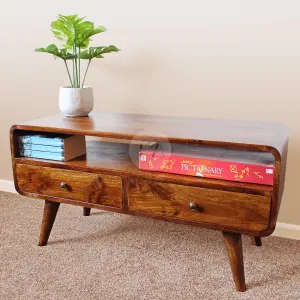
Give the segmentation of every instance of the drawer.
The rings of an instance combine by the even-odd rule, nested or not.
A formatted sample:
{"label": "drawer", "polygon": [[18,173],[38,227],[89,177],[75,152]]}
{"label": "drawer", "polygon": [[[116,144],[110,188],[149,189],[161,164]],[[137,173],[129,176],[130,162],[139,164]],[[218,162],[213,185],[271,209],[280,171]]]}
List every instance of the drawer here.
{"label": "drawer", "polygon": [[23,192],[68,199],[90,203],[112,206],[117,207],[122,207],[122,177],[74,171],[46,167],[42,167],[23,164],[16,164],[16,178],[19,189]]}
{"label": "drawer", "polygon": [[264,230],[268,227],[271,201],[270,197],[265,196],[223,191],[197,187],[186,186],[167,183],[161,183],[153,181],[137,179],[130,179],[128,189],[128,198],[130,210],[173,219],[178,219],[187,221],[211,223],[240,229],[258,231]]}

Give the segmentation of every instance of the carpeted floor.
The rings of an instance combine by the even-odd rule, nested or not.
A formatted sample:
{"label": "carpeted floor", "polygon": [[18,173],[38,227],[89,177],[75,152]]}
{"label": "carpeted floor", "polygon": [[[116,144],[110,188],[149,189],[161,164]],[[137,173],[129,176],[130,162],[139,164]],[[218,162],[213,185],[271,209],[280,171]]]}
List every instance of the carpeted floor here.
{"label": "carpeted floor", "polygon": [[39,248],[37,244],[44,201],[29,199],[13,194],[0,192],[0,300],[69,299],[90,300],[94,299],[149,300],[170,300],[177,299],[191,300],[260,299],[269,300],[300,299],[300,241],[272,237],[264,238],[262,247],[253,246],[249,237],[243,237],[245,268],[248,291],[244,293],[235,293],[233,282],[222,236],[220,232],[160,221],[94,210],[90,217],[83,217],[81,208],[68,205],[61,205],[48,245]]}

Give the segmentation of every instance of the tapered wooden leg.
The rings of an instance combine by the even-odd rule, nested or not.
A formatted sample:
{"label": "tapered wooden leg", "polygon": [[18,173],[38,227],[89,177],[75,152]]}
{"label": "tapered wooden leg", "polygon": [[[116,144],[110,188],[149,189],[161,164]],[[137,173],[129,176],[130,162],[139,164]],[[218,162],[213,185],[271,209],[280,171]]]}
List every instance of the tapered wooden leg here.
{"label": "tapered wooden leg", "polygon": [[46,246],[52,229],[60,204],[61,203],[48,201],[47,200],[45,201],[43,218],[41,227],[39,243],[39,246]]}
{"label": "tapered wooden leg", "polygon": [[91,208],[83,207],[83,216],[90,216]]}
{"label": "tapered wooden leg", "polygon": [[258,246],[262,246],[262,242],[260,237],[252,237],[253,240],[255,245]]}
{"label": "tapered wooden leg", "polygon": [[243,254],[242,245],[241,234],[227,232],[223,232],[224,237],[230,263],[234,281],[235,281],[236,290],[240,292],[242,292],[246,291],[245,279],[244,270]]}

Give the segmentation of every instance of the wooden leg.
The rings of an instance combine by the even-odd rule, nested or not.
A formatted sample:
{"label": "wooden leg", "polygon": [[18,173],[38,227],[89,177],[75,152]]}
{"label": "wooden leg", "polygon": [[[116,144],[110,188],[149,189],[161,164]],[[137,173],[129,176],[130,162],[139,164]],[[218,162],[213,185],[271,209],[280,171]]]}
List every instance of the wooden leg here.
{"label": "wooden leg", "polygon": [[240,292],[242,292],[246,291],[244,268],[243,256],[242,245],[241,234],[227,232],[223,232],[224,237],[230,263],[234,281],[235,281],[236,290]]}
{"label": "wooden leg", "polygon": [[260,237],[252,237],[255,245],[258,246],[262,246],[262,242]]}
{"label": "wooden leg", "polygon": [[83,216],[90,216],[91,208],[83,207]]}
{"label": "wooden leg", "polygon": [[41,227],[39,243],[39,246],[46,246],[52,229],[60,204],[61,203],[48,201],[47,200],[45,201],[43,218]]}

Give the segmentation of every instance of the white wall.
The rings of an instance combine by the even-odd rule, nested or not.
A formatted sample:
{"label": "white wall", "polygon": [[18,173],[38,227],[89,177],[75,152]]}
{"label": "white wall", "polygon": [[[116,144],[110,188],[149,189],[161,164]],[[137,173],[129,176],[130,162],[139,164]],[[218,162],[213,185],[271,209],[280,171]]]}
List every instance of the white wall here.
{"label": "white wall", "polygon": [[86,82],[94,87],[96,100],[95,111],[108,111],[241,119],[280,121],[286,124],[290,131],[290,140],[287,181],[280,217],[281,222],[300,224],[300,202],[297,195],[298,181],[300,134],[299,104],[300,88],[300,1],[266,0],[239,1],[225,0],[188,0],[184,1],[158,0],[147,1],[129,0],[91,1],[57,1],[18,0],[2,2],[0,11],[1,45],[0,53],[1,119],[1,163],[0,178],[12,179],[9,151],[8,131],[10,126],[16,122],[58,113],[57,100],[59,86],[67,84],[68,80],[63,64],[44,54],[32,52],[34,48],[44,46],[55,41],[48,26],[58,13],[67,14],[77,13],[107,27],[109,31],[94,39],[94,45],[114,44],[123,50],[118,54],[93,63]]}

